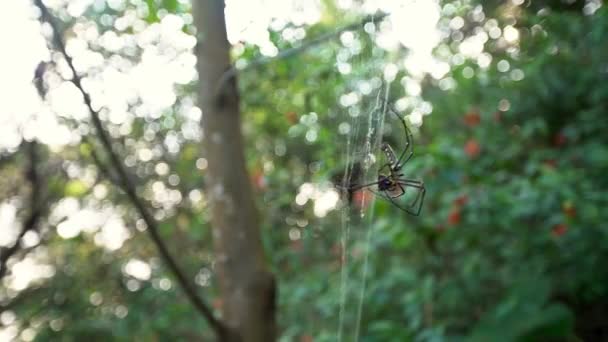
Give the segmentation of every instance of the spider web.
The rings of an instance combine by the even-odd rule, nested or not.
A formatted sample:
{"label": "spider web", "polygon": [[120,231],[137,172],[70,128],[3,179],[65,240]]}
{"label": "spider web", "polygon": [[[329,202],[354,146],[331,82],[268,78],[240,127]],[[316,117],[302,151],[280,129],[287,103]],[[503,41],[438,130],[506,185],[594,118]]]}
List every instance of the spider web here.
{"label": "spider web", "polygon": [[[363,302],[365,295],[370,243],[373,234],[374,206],[375,197],[369,192],[364,189],[357,193],[354,199],[356,209],[346,204],[341,208],[340,219],[341,267],[340,282],[340,299],[337,337],[337,341],[358,341],[360,333],[363,310]],[[342,188],[347,188],[352,184],[366,184],[377,180],[378,164],[378,153],[382,139],[384,128],[384,121],[388,111],[389,83],[380,88],[376,93],[370,109],[362,115],[350,117],[351,134],[347,135],[346,148],[344,159],[346,164],[342,181]]]}

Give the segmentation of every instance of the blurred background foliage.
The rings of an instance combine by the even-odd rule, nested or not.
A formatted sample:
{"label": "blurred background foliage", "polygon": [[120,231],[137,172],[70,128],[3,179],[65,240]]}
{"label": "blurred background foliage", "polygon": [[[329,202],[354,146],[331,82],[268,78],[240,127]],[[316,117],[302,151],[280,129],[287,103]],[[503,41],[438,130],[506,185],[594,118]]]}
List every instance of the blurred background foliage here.
{"label": "blurred background foliage", "polygon": [[[438,26],[441,38],[433,55],[450,67],[439,75],[410,76],[402,61],[409,49],[381,49],[374,40],[382,22],[341,33],[338,28],[363,18],[365,1],[355,1],[349,11],[325,0],[321,20],[313,25],[287,23],[268,32],[279,52],[331,31],[339,37],[286,58],[242,70],[239,76],[247,161],[262,220],[264,241],[272,268],[279,280],[279,323],[283,341],[334,341],[340,329],[345,340],[380,341],[608,341],[608,243],[606,227],[608,196],[608,120],[608,12],[598,1],[509,1],[441,0]],[[36,168],[44,177],[40,199],[44,207],[41,222],[8,264],[13,269],[31,260],[36,279],[21,285],[9,270],[0,289],[2,335],[25,340],[208,340],[212,335],[165,271],[125,195],[111,185],[112,171],[98,169],[107,158],[92,136],[53,150],[39,143]],[[155,212],[168,246],[214,308],[222,307],[216,292],[209,220],[202,184],[207,164],[196,125],[201,113],[193,106],[196,83],[191,80],[175,88],[176,102],[157,116],[134,115],[128,129],[106,114],[105,121],[143,196]],[[333,197],[332,183],[342,179],[348,157],[359,163],[360,154],[347,155],[346,146],[362,142],[354,127],[364,124],[385,84],[389,86],[389,102],[410,120],[415,131],[415,156],[405,169],[408,176],[425,181],[427,194],[421,217],[411,217],[386,203],[358,193],[343,199],[333,211],[317,204]],[[190,3],[173,0],[124,1],[121,6],[91,6],[82,16],[101,33],[116,30],[121,35],[133,34],[135,27],[116,28],[118,19],[137,14],[149,26],[171,13],[189,19]],[[12,203],[17,219],[24,222],[31,214],[28,154],[21,148],[2,154],[0,183],[3,203]],[[258,46],[238,41],[233,51],[237,66],[265,57]],[[111,61],[120,56],[130,64],[142,58],[142,49],[109,51],[93,44],[89,48]],[[66,226],[74,212],[93,222],[93,212],[104,212],[103,228]],[[399,146],[398,121],[386,116],[386,140]],[[85,120],[63,119],[62,123],[85,137],[90,130]],[[84,23],[59,7],[57,12],[67,29]],[[125,236],[117,246],[103,245],[104,234]],[[61,58],[53,55],[54,75],[62,75]],[[189,35],[196,31],[186,19],[181,30]],[[135,98],[129,110],[142,104]],[[470,53],[480,43],[483,50]]]}

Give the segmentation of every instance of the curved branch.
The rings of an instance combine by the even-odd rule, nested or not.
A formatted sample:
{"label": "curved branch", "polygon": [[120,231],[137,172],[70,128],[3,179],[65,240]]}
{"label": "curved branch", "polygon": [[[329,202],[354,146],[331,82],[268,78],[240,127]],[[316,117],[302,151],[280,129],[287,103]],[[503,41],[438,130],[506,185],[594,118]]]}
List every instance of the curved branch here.
{"label": "curved branch", "polygon": [[36,229],[41,218],[43,209],[41,197],[42,187],[42,183],[37,169],[38,157],[37,143],[33,141],[26,144],[28,160],[28,168],[26,172],[26,177],[31,186],[30,199],[31,212],[26,219],[13,245],[0,251],[0,280],[5,276],[8,270],[7,267],[8,260],[21,249],[21,242],[26,233]]}
{"label": "curved branch", "polygon": [[111,163],[115,170],[122,189],[126,194],[128,198],[148,227],[148,231],[162,258],[175,277],[193,306],[200,312],[217,334],[219,336],[226,336],[227,330],[221,321],[216,318],[208,305],[200,298],[195,289],[168,250],[161,238],[157,224],[155,220],[145,206],[142,200],[137,195],[135,186],[131,181],[129,176],[118,155],[113,149],[111,140],[102,123],[99,117],[99,113],[92,106],[92,102],[90,96],[84,89],[82,85],[82,80],[75,68],[72,59],[68,54],[54,18],[41,0],[34,0],[34,4],[41,10],[41,19],[49,24],[53,30],[52,39],[53,43],[64,57],[73,74],[72,81],[81,93],[84,99],[84,102],[90,112],[90,116],[98,137],[109,157]]}

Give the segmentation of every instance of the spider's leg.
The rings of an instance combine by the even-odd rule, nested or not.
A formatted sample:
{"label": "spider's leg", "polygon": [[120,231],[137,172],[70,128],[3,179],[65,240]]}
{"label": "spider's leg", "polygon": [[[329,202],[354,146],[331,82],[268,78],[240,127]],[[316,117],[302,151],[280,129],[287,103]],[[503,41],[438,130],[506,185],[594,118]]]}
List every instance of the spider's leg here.
{"label": "spider's leg", "polygon": [[426,192],[426,189],[423,182],[415,180],[397,180],[400,185],[412,187],[418,189],[418,193],[415,199],[408,207],[411,208],[417,207],[415,216],[418,216],[421,210],[424,200]]}
{"label": "spider's leg", "polygon": [[[377,180],[377,181],[372,182],[364,184],[347,187],[346,187],[339,185],[335,185],[336,188],[342,191],[350,191],[350,192],[362,189],[363,188],[370,187],[376,185],[377,185],[381,182]],[[387,175],[390,175],[391,169],[390,163],[385,163],[379,170],[379,174],[383,170],[387,168],[388,168],[388,172]]]}
{"label": "spider's leg", "polygon": [[395,199],[389,196],[387,196],[390,202],[395,206],[413,216],[419,216],[421,209],[420,205],[417,210],[413,209],[409,207],[405,207],[396,202]]}
{"label": "spider's leg", "polygon": [[423,199],[423,193],[426,191],[424,187],[421,187],[411,186],[417,188],[418,190],[416,197],[414,200],[414,201],[411,202],[410,207],[412,207],[416,206],[416,205],[421,198],[422,197]]}
{"label": "spider's leg", "polygon": [[401,184],[406,186],[410,186],[419,188],[423,188],[424,187],[424,183],[422,181],[409,179],[405,179],[401,178],[396,180],[396,183]]}
{"label": "spider's leg", "polygon": [[420,198],[420,202],[419,202],[415,216],[417,216],[420,214],[424,200],[426,192],[426,190],[423,186],[420,190],[419,194]]}
{"label": "spider's leg", "polygon": [[405,212],[413,216],[419,216],[420,212],[420,207],[416,210],[401,205],[396,201],[389,195],[384,191],[382,192],[377,192],[370,189],[369,191],[373,192],[375,195],[389,202],[396,207]]}
{"label": "spider's leg", "polygon": [[370,183],[364,184],[348,187],[344,188],[346,187],[339,186],[339,188],[343,190],[354,191],[359,190],[363,188],[370,187],[379,184],[379,181],[375,181]]}
{"label": "spider's leg", "polygon": [[403,151],[397,161],[395,169],[402,169],[403,165],[407,163],[414,154],[413,145],[413,136],[406,123],[404,119],[392,109],[389,109],[390,112],[397,117],[402,124],[404,128],[406,135],[406,142],[405,147]]}

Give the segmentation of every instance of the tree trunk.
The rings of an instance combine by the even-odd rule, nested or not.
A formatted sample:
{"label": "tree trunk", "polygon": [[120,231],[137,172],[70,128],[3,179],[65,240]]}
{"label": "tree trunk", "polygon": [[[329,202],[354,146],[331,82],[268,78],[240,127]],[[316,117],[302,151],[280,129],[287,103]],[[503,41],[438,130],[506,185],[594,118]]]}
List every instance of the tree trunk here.
{"label": "tree trunk", "polygon": [[203,114],[202,121],[204,150],[208,163],[205,179],[206,192],[211,208],[216,267],[222,299],[222,318],[234,336],[223,338],[232,341],[259,341],[268,342],[276,339],[275,309],[275,281],[266,264],[260,234],[258,218],[252,195],[251,187],[245,164],[243,139],[241,134],[238,91],[235,77],[224,83],[222,76],[231,66],[225,25],[223,0],[195,0],[193,12],[198,32],[198,44],[197,49],[199,81],[199,101]]}

